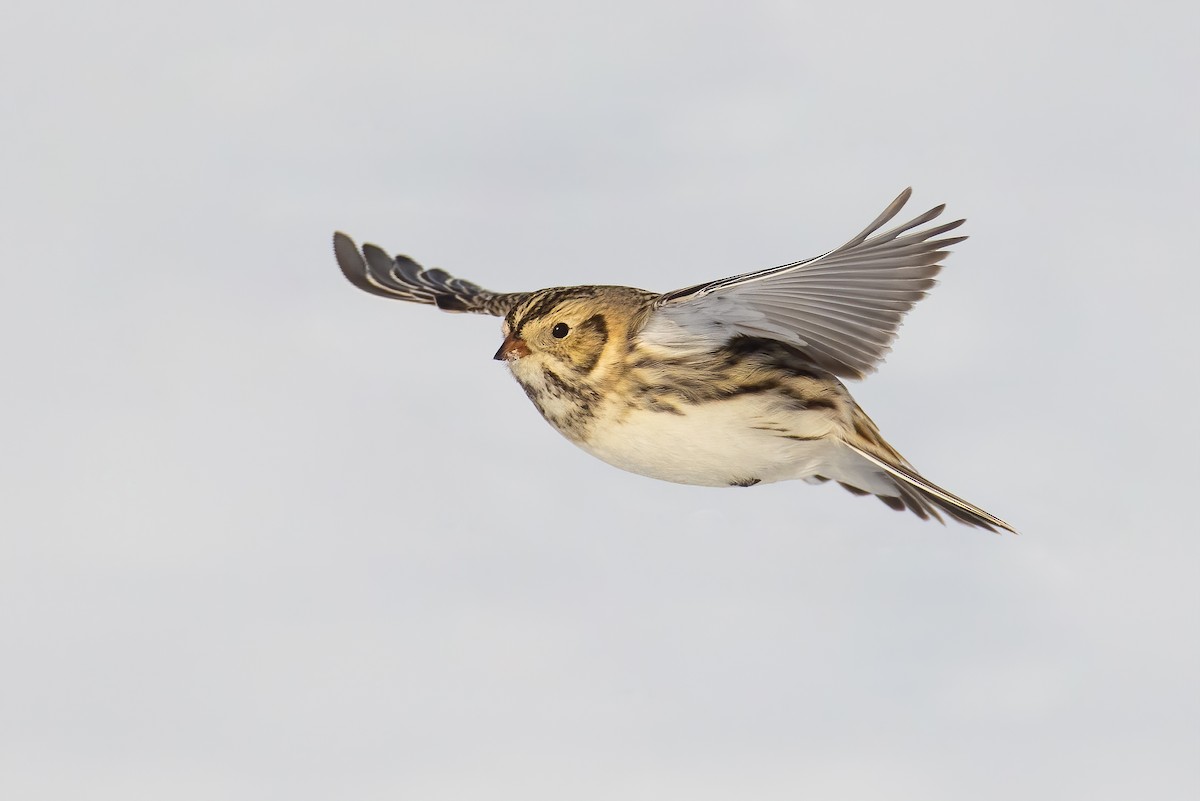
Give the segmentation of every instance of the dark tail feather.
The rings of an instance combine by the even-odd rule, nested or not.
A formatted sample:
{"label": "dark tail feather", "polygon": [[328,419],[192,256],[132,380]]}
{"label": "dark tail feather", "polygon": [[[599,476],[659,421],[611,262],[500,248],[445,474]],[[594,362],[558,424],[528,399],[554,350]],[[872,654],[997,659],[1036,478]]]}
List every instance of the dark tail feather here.
{"label": "dark tail feather", "polygon": [[[911,510],[924,520],[931,516],[940,521],[939,509],[964,524],[993,531],[1000,529],[1016,534],[1016,530],[1004,521],[927,480],[908,467],[890,463],[849,442],[843,443],[882,470],[893,480],[904,508]],[[896,499],[883,496],[878,497],[893,508],[897,508]]]}

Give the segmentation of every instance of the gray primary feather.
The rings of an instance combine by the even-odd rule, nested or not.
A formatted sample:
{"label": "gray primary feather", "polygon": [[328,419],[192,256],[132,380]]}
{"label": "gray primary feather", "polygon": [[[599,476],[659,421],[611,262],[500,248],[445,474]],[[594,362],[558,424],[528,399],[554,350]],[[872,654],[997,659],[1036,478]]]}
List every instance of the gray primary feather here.
{"label": "gray primary feather", "polygon": [[344,275],[354,286],[373,294],[388,298],[435,305],[445,311],[483,313],[501,317],[516,304],[526,297],[526,293],[503,294],[490,292],[470,282],[454,277],[439,269],[425,269],[407,256],[390,257],[382,249],[366,243],[360,252],[354,242],[345,234],[336,232],[333,239],[336,259]]}
{"label": "gray primary feather", "polygon": [[842,246],[816,258],[723,279],[665,294],[658,301],[658,315],[681,330],[715,335],[714,326],[720,327],[723,335],[738,334],[775,338],[799,346],[820,366],[839,376],[859,378],[873,371],[889,351],[905,313],[932,288],[948,248],[967,237],[935,238],[962,225],[964,219],[912,232],[940,215],[945,206],[937,207],[904,224],[883,233],[875,233],[899,213],[912,193],[907,188],[866,229]]}

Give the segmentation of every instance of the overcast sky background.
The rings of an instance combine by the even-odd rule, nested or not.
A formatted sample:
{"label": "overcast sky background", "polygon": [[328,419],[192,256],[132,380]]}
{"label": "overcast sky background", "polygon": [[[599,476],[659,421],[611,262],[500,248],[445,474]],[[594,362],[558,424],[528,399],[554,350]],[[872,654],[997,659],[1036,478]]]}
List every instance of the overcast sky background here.
{"label": "overcast sky background", "polygon": [[[739,3],[270,3],[8,3],[0,31],[0,365],[0,797],[8,799],[922,799],[1193,799],[1200,795],[1200,539],[1195,518],[1197,357],[1200,13],[1194,4]],[[930,478],[1015,524],[1020,538],[922,522],[836,489],[794,482],[732,491],[675,486],[620,472],[579,452],[544,423],[493,355],[500,321],[387,302],[356,291],[338,273],[328,239],[336,228],[501,291],[580,283],[626,283],[660,291],[810,256],[845,241],[911,183],[913,213],[942,202],[969,222],[937,290],[911,313],[887,365],[853,392],[893,443]]]}

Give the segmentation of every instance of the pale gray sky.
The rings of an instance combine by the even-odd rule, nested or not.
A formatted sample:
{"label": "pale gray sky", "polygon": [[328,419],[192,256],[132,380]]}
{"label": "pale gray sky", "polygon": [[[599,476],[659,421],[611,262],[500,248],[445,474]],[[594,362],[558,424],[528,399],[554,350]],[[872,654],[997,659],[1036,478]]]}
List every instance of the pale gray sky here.
{"label": "pale gray sky", "polygon": [[[1200,599],[1195,518],[1197,221],[1200,168],[1196,4],[886,3],[338,3],[57,4],[9,3],[0,35],[0,222],[5,260],[1,283],[0,796],[6,799],[549,799],[1192,799],[1200,795]],[[970,221],[938,289],[912,313],[886,366],[853,391],[892,442],[932,479],[1018,525],[1019,539],[924,523],[832,488],[791,483],[727,491],[676,486],[622,473],[577,451],[544,423],[493,355],[499,322],[384,301],[354,290],[337,272],[328,241],[335,227],[501,291],[600,281],[663,290],[813,255],[848,238],[909,183],[917,210],[942,202]]]}

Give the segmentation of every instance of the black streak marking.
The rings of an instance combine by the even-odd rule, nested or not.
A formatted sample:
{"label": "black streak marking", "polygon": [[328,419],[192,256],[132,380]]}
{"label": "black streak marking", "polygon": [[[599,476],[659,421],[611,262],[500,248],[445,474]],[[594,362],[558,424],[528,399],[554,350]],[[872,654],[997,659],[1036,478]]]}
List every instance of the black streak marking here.
{"label": "black streak marking", "polygon": [[598,341],[593,347],[589,344],[589,353],[579,365],[580,370],[585,374],[592,372],[600,359],[608,339],[608,327],[605,319],[602,315],[596,314],[584,321],[579,327],[579,336],[595,337]]}
{"label": "black streak marking", "polygon": [[516,326],[514,333],[519,336],[524,326],[531,321],[544,317],[554,308],[567,300],[581,298],[595,297],[596,289],[589,287],[567,287],[548,290],[539,298],[533,301],[524,312]]}
{"label": "black streak marking", "polygon": [[835,410],[837,406],[836,402],[820,397],[809,397],[793,393],[788,393],[788,398],[795,402],[797,408],[809,410],[822,409]]}
{"label": "black streak marking", "polygon": [[824,377],[801,350],[780,341],[740,335],[729,340],[720,352],[729,366],[737,365],[751,358],[763,365],[779,368],[797,377],[818,379]]}
{"label": "black streak marking", "polygon": [[606,342],[608,337],[608,328],[605,318],[600,314],[596,314],[584,321],[580,327],[584,329],[594,330],[602,341]]}
{"label": "black streak marking", "polygon": [[734,397],[744,395],[757,394],[771,392],[779,388],[779,383],[774,380],[766,380],[757,383],[740,385],[718,393],[722,397]]}
{"label": "black streak marking", "polygon": [[541,400],[541,393],[536,391],[528,385],[521,383],[521,385],[527,396],[535,406],[544,419],[546,416],[546,412]]}
{"label": "black streak marking", "polygon": [[760,479],[756,478],[752,478],[748,479],[741,479],[731,482],[730,486],[747,487],[760,483]]}
{"label": "black streak marking", "polygon": [[669,413],[679,416],[684,416],[685,413],[676,406],[669,403],[663,399],[658,397],[650,398],[650,411]]}
{"label": "black streak marking", "polygon": [[599,394],[594,390],[585,386],[568,382],[549,369],[543,369],[543,375],[547,384],[554,388],[562,396],[566,396],[574,399],[581,413],[586,416],[590,416],[593,411],[592,405],[599,400]]}

